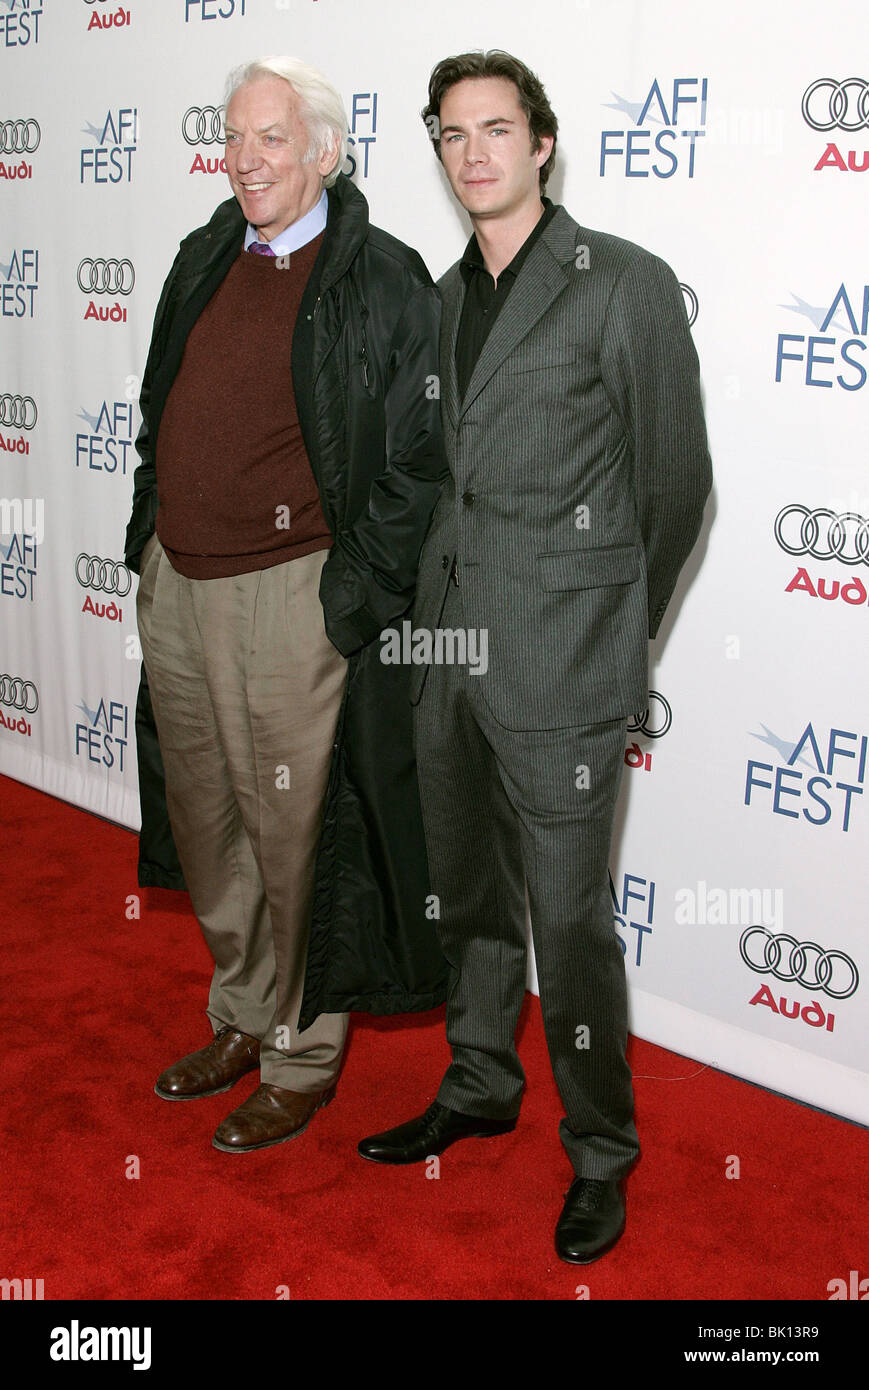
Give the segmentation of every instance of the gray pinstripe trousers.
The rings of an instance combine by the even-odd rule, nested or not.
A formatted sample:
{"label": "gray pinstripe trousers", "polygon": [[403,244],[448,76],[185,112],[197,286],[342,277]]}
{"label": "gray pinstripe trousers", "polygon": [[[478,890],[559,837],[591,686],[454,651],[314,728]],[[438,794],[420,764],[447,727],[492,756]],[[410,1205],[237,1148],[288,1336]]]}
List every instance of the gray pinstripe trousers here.
{"label": "gray pinstripe trousers", "polygon": [[[577,1175],[605,1180],[625,1176],[639,1153],[629,1068],[626,1061],[627,1009],[624,958],[614,927],[607,873],[613,819],[624,755],[624,720],[542,732],[512,732],[497,723],[484,702],[486,675],[469,675],[465,666],[440,665],[429,669],[415,718],[419,782],[433,893],[439,896],[438,940],[451,968],[446,1023],[453,1058],[438,1092],[439,1102],[462,1113],[499,1119],[517,1115],[525,1079],[514,1041],[526,980],[525,884],[528,895],[544,1025],[553,1072],[566,1113],[559,1134]],[[451,584],[439,623],[445,628],[462,627],[461,591]]]}

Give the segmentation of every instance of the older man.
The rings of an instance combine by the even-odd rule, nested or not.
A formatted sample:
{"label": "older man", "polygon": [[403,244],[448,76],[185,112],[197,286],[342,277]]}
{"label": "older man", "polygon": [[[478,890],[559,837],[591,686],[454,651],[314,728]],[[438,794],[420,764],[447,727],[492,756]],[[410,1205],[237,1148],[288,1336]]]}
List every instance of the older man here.
{"label": "older man", "polygon": [[[230,74],[226,112],[226,165],[234,196],[183,241],[160,298],[144,382],[133,512],[127,533],[127,562],[140,573],[138,608],[144,666],[138,724],[143,806],[141,881],[173,884],[170,838],[160,824],[161,756],[171,828],[183,874],[215,965],[207,1011],[216,1035],[210,1043],[163,1071],[154,1089],[167,1101],[216,1095],[259,1065],[261,1085],[219,1125],[213,1143],[226,1152],[243,1152],[292,1139],[333,1096],[351,1006],[381,1013],[431,1007],[443,997],[444,966],[426,915],[427,872],[412,754],[406,670],[379,662],[376,636],[412,602],[419,553],[444,472],[436,395],[439,297],[418,254],[369,224],[366,199],[339,171],[346,154],[346,117],[340,97],[320,74],[293,59],[259,59]],[[148,739],[149,687],[160,747]]]}

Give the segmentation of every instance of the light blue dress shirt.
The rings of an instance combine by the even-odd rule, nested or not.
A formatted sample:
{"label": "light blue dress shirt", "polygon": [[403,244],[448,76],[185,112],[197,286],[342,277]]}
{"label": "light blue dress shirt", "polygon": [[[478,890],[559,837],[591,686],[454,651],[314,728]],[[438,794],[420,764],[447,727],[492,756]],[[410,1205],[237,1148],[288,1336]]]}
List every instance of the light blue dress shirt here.
{"label": "light blue dress shirt", "polygon": [[[288,255],[299,250],[315,238],[326,228],[328,209],[328,198],[325,188],[319,200],[309,212],[288,227],[268,243],[276,256]],[[248,223],[245,236],[244,248],[245,252],[251,244],[259,239],[257,229]]]}

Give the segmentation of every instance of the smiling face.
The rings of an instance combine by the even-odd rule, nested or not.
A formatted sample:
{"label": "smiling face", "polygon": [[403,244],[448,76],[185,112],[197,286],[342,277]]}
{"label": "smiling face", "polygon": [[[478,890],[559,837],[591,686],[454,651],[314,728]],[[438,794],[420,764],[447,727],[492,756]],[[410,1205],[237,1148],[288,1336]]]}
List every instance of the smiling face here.
{"label": "smiling face", "polygon": [[541,149],[533,150],[528,118],[520,106],[516,84],[504,78],[472,78],[461,80],[446,91],[440,106],[440,149],[443,166],[456,196],[474,220],[507,217],[539,205],[539,170],[549,157],[553,142],[552,136],[541,136]]}
{"label": "smiling face", "polygon": [[303,162],[309,143],[309,134],[299,115],[299,98],[284,78],[269,74],[258,77],[238,88],[227,105],[225,157],[228,175],[234,193],[248,221],[257,228],[261,241],[269,241],[313,208],[322,193],[323,180],[335,163],[337,147],[309,163]]}

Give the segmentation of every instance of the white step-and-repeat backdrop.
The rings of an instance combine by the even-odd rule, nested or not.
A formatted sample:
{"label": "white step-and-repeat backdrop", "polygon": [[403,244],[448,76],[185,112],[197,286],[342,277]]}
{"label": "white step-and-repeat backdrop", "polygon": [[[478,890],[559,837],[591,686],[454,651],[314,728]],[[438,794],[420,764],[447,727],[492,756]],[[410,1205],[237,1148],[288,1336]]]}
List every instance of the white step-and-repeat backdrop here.
{"label": "white step-and-repeat backdrop", "polygon": [[468,48],[508,48],[541,74],[560,122],[558,170],[548,192],[581,222],[642,243],[671,263],[682,283],[702,368],[716,485],[703,534],[653,652],[648,706],[628,727],[622,809],[611,869],[615,926],[625,950],[635,1033],[860,1122],[869,1122],[865,931],[869,813],[869,472],[867,468],[869,301],[866,206],[869,183],[869,13],[846,0],[700,5],[684,0],[439,1],[435,6],[380,0],[0,0],[0,771],[132,827],[138,826],[133,718],[139,666],[134,581],[122,562],[139,420],[137,397],[156,299],[180,239],[230,193],[221,161],[223,79],[230,66],[263,53],[290,53],[323,69],[344,95],[352,132],[348,169],[370,202],[373,220],[419,249],[436,277],[460,255],[468,235],[418,116],[436,60]]}

